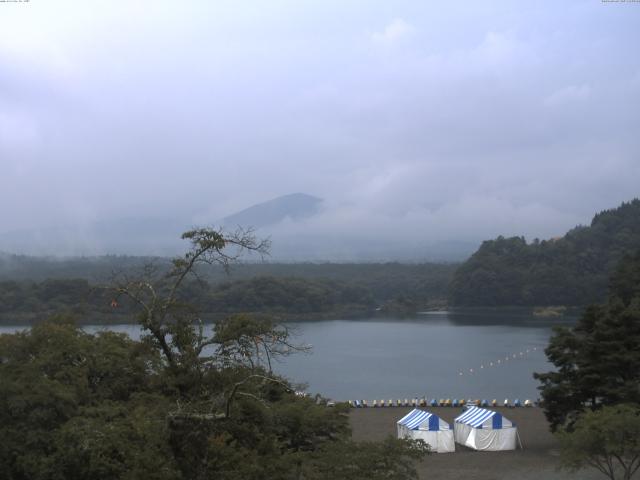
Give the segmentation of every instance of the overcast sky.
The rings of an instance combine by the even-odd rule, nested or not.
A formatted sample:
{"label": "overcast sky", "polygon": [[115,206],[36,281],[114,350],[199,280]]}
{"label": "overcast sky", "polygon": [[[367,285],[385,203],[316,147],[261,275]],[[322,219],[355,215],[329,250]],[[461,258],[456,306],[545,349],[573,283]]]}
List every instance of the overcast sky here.
{"label": "overcast sky", "polygon": [[524,234],[530,238],[556,236],[579,223],[587,223],[595,212],[640,195],[640,4],[587,1],[328,1],[78,1],[34,0],[28,3],[0,3],[0,232],[39,226],[75,224],[122,217],[184,217],[186,223],[208,223],[250,205],[287,193],[304,192],[326,199],[323,213],[302,226],[286,225],[291,231],[328,232],[335,236],[412,236],[424,242]]}

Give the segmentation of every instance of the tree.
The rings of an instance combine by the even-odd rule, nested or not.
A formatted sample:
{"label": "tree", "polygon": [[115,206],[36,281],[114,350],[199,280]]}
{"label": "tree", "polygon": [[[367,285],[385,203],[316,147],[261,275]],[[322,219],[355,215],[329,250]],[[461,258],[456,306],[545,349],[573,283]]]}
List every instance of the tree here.
{"label": "tree", "polygon": [[[307,349],[290,341],[289,329],[263,316],[235,315],[215,323],[212,334],[206,336],[197,310],[183,300],[182,290],[188,277],[198,278],[197,267],[203,263],[220,265],[226,269],[244,250],[266,254],[269,243],[257,240],[250,232],[239,231],[230,236],[211,229],[196,229],[182,235],[191,242],[191,248],[184,256],[173,261],[173,269],[164,276],[148,266],[140,278],[124,278],[114,287],[117,294],[128,297],[138,306],[141,326],[149,333],[147,341],[161,353],[166,364],[163,380],[174,389],[177,406],[169,415],[169,442],[179,470],[185,478],[314,478],[324,464],[334,469],[331,479],[353,478],[353,467],[376,474],[372,478],[382,478],[386,469],[393,479],[415,478],[411,462],[425,454],[425,449],[412,443],[391,441],[373,463],[371,453],[375,447],[350,442],[346,405],[329,408],[310,399],[296,396],[290,383],[272,372],[272,361],[278,357]],[[339,451],[344,470],[333,463]],[[227,254],[227,248],[235,249],[235,253]]]}
{"label": "tree", "polygon": [[307,465],[304,478],[311,480],[339,479],[360,480],[380,480],[413,478],[417,476],[414,463],[430,453],[430,447],[421,440],[401,440],[388,437],[382,442],[367,442],[357,443],[349,441],[342,444],[328,444],[321,450],[311,457],[311,461]]}
{"label": "tree", "polygon": [[204,348],[214,343],[214,339],[205,337],[203,329],[193,329],[193,323],[200,320],[191,307],[180,300],[179,293],[187,277],[197,276],[197,268],[200,264],[219,265],[225,270],[245,252],[255,252],[263,255],[267,253],[269,248],[269,240],[259,240],[249,231],[239,229],[234,234],[226,235],[221,231],[205,228],[200,228],[183,233],[182,238],[191,242],[191,249],[182,257],[177,257],[172,261],[173,267],[167,274],[162,275],[151,265],[146,265],[141,275],[134,279],[124,276],[115,279],[113,289],[116,294],[125,296],[132,300],[139,308],[139,320],[143,329],[149,332],[151,342],[160,349],[170,367],[175,369],[186,368],[198,368],[199,358]]}
{"label": "tree", "polygon": [[483,242],[479,249],[457,269],[449,288],[450,302],[459,305],[499,306],[514,305],[531,306],[554,305],[570,305],[583,306],[593,302],[603,302],[606,298],[607,280],[625,254],[635,251],[640,243],[640,199],[635,199],[630,202],[622,203],[618,208],[595,214],[590,226],[578,226],[561,237],[527,244],[523,237],[499,238]]}
{"label": "tree", "polygon": [[145,465],[168,466],[154,471],[154,478],[176,479],[176,470],[171,468],[171,451],[162,440],[167,434],[163,418],[173,405],[164,397],[155,393],[160,387],[160,356],[153,350],[120,334],[105,332],[90,336],[64,318],[58,317],[23,332],[0,336],[0,478],[14,479],[91,478],[95,479],[122,478],[117,472],[140,472]]}
{"label": "tree", "polygon": [[575,328],[557,328],[545,352],[557,369],[551,372],[533,374],[542,384],[540,388],[544,403],[545,412],[553,430],[563,425],[570,425],[585,409],[596,410],[602,406],[623,403],[640,403],[640,305],[640,296],[637,282],[640,277],[640,254],[633,257],[627,257],[619,266],[612,279],[608,304],[588,307]]}
{"label": "tree", "polygon": [[147,265],[138,277],[121,276],[111,290],[136,304],[140,324],[147,334],[139,342],[110,332],[90,335],[68,322],[47,322],[29,331],[0,337],[0,475],[10,480],[36,479],[109,480],[147,477],[159,480],[206,479],[213,478],[246,480],[287,479],[416,478],[413,462],[427,452],[423,445],[393,440],[382,446],[351,442],[346,404],[331,407],[296,394],[289,380],[280,377],[271,369],[273,359],[299,350],[290,340],[288,330],[263,317],[233,316],[206,330],[196,308],[186,303],[182,289],[188,277],[198,277],[197,266],[202,263],[216,263],[225,268],[243,251],[250,250],[265,253],[267,245],[244,231],[228,237],[216,230],[196,229],[182,235],[192,243],[186,255],[173,261],[173,269],[166,275]]}
{"label": "tree", "polygon": [[272,361],[282,356],[287,356],[294,352],[308,351],[308,347],[294,344],[290,339],[289,329],[284,325],[275,324],[269,317],[258,318],[254,316],[243,314],[237,314],[217,322],[214,327],[216,348],[216,352],[219,357],[233,364],[246,366],[253,371],[257,368],[264,367],[272,374]]}
{"label": "tree", "polygon": [[605,407],[597,411],[589,411],[579,417],[573,426],[572,431],[562,431],[557,434],[561,447],[561,466],[571,471],[577,471],[585,467],[591,467],[596,469],[612,480],[620,479],[629,480],[640,467],[640,407],[636,405],[618,405]]}

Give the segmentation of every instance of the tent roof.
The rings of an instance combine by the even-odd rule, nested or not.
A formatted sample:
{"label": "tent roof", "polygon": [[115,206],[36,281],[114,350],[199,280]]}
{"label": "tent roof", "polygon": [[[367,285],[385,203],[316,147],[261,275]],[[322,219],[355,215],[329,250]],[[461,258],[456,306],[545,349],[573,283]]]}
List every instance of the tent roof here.
{"label": "tent roof", "polygon": [[434,421],[442,421],[439,417],[429,412],[417,409],[413,409],[413,410],[403,417],[397,423],[405,426],[411,430],[415,430],[419,428],[419,426],[428,421],[430,425]]}
{"label": "tent roof", "polygon": [[464,411],[460,416],[455,418],[455,422],[465,424],[475,428],[481,427],[488,420],[497,415],[500,417],[498,428],[503,428],[503,422],[505,427],[512,425],[507,419],[503,419],[501,415],[497,412],[473,406]]}

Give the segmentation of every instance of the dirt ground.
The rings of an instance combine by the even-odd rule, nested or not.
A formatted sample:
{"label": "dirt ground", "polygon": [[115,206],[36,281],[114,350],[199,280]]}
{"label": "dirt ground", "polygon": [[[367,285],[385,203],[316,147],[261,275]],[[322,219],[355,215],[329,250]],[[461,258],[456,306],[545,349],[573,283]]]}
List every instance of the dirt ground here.
{"label": "dirt ground", "polygon": [[[605,478],[598,471],[585,470],[573,474],[557,470],[558,456],[557,443],[549,431],[547,422],[540,408],[494,408],[517,425],[524,449],[504,452],[478,452],[456,444],[456,453],[430,455],[417,466],[421,479],[433,479],[498,480],[508,479],[527,480],[567,480],[571,479],[592,480]],[[396,422],[412,409],[407,407],[370,408],[364,409],[352,409],[350,416],[353,440],[382,440],[388,435],[396,435]],[[431,411],[453,426],[453,419],[462,412],[461,408],[441,407],[430,407],[426,409]]]}

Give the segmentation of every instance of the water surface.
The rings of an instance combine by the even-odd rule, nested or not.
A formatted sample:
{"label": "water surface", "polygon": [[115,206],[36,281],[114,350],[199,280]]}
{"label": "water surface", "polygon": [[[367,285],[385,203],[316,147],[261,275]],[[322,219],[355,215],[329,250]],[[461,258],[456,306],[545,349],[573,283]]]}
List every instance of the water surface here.
{"label": "water surface", "polygon": [[[288,323],[296,333],[295,341],[312,345],[312,353],[293,355],[276,364],[275,369],[295,382],[307,382],[309,391],[340,400],[353,399],[392,399],[418,397],[439,398],[533,399],[537,397],[537,383],[532,377],[533,373],[551,370],[543,351],[551,334],[553,325],[571,325],[576,318],[542,319],[533,317],[527,312],[515,309],[487,309],[429,313],[409,318],[375,318],[360,320],[338,320]],[[107,328],[127,333],[134,338],[140,337],[140,328],[136,325],[88,326],[86,330],[92,332]],[[14,331],[19,327],[0,327],[0,333]]]}

